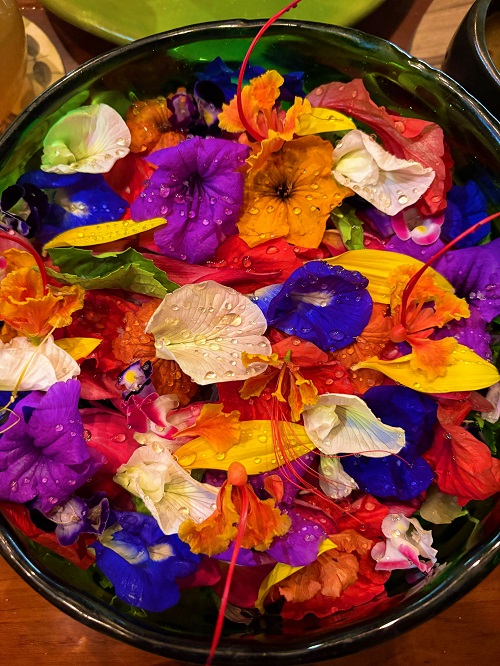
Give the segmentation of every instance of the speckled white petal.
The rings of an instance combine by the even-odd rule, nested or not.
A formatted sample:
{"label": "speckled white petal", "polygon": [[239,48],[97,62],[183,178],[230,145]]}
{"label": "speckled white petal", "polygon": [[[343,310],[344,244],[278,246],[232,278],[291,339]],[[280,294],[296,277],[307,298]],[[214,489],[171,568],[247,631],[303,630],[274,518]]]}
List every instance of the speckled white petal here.
{"label": "speckled white petal", "polygon": [[345,472],[339,459],[334,457],[328,457],[322,456],[320,459],[320,472],[319,483],[321,488],[325,495],[334,499],[340,499],[349,496],[353,490],[358,489],[358,486],[354,479]]}
{"label": "speckled white petal", "polygon": [[359,130],[353,130],[344,136],[334,149],[334,160],[333,177],[341,184],[352,188],[358,195],[372,203],[375,207],[388,215],[392,216],[416,202],[428,189],[435,177],[434,171],[430,168],[426,168],[417,162],[400,159],[388,152],[370,136]]}
{"label": "speckled white petal", "polygon": [[175,461],[169,451],[153,445],[149,446],[141,446],[134,452],[126,465],[121,465],[114,480],[135,495],[140,497],[165,534],[176,534],[181,523],[189,518],[200,523],[213,513],[216,506],[217,488],[198,482]]}
{"label": "speckled white petal", "polygon": [[80,374],[80,368],[77,362],[66,352],[55,344],[51,335],[42,345],[35,346],[25,337],[19,337],[15,338],[7,344],[0,343],[0,391],[13,391],[16,387],[19,379],[24,372],[21,382],[17,389],[21,391],[28,391],[37,390],[46,391],[55,383],[73,378]]}
{"label": "speckled white petal", "polygon": [[154,334],[157,357],[176,361],[184,372],[200,385],[227,381],[244,380],[265,370],[268,364],[257,363],[245,368],[241,360],[241,353],[271,355],[271,345],[263,335],[267,327],[266,319],[260,309],[248,298],[229,287],[223,286],[213,281],[208,281],[184,286],[167,295],[149,321],[146,331]]}
{"label": "speckled white petal", "polygon": [[303,414],[304,424],[307,434],[311,440],[320,451],[328,455],[335,455],[341,453],[358,454],[370,457],[382,457],[399,452],[405,443],[405,434],[402,428],[385,425],[376,417],[363,400],[356,396],[344,394],[325,394],[320,396],[316,405],[306,408]]}
{"label": "speckled white petal", "polygon": [[79,172],[90,173],[107,173],[117,160],[125,156],[129,151],[131,136],[128,127],[117,111],[105,104],[94,104],[71,111],[53,125],[45,137],[41,168],[43,171],[64,174]]}

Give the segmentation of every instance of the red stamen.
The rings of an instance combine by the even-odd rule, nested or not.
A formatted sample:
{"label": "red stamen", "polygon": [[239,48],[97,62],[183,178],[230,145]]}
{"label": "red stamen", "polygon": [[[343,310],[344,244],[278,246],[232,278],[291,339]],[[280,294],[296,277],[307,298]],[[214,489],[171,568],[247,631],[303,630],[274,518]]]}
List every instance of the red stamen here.
{"label": "red stamen", "polygon": [[47,287],[48,278],[44,264],[41,258],[31,245],[31,244],[26,241],[18,236],[14,236],[0,229],[0,234],[5,237],[10,241],[19,245],[28,252],[29,252],[34,259],[38,267],[41,276],[43,288],[43,293],[45,296],[48,292],[48,285]]}
{"label": "red stamen", "polygon": [[406,329],[407,319],[407,305],[410,295],[416,284],[427,268],[433,264],[438,259],[461,240],[474,232],[485,224],[500,216],[500,211],[487,217],[473,225],[456,237],[430,258],[408,282],[403,292],[401,302],[401,326]]}
{"label": "red stamen", "polygon": [[263,141],[266,137],[260,135],[251,127],[244,113],[241,95],[242,91],[244,75],[251,55],[257,43],[270,26],[285,13],[298,5],[301,0],[294,0],[268,20],[259,31],[253,40],[243,60],[238,79],[237,90],[237,109],[242,123],[245,129],[250,136],[257,141]]}
{"label": "red stamen", "polygon": [[241,497],[241,507],[237,535],[234,543],[234,547],[225,583],[216,625],[208,658],[207,657],[206,666],[211,666],[220,639],[225,616],[225,611],[227,606],[229,593],[238,555],[240,550],[246,526],[249,507],[248,491],[245,485],[240,487]]}

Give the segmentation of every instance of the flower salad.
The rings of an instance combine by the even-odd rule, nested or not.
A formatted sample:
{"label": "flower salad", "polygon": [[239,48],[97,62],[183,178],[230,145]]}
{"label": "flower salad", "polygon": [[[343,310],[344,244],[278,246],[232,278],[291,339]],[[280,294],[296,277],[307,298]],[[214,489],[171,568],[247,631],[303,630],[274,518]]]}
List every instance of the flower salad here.
{"label": "flower salad", "polygon": [[499,422],[498,327],[500,312],[500,238],[480,182],[455,180],[452,160],[441,128],[432,122],[394,115],[372,101],[361,80],[326,83],[305,94],[302,72],[282,74],[243,65],[239,75],[218,58],[199,72],[196,86],[153,99],[132,99],[124,115],[100,102],[69,110],[48,129],[36,169],[26,172],[0,194],[0,508],[18,530],[84,569],[88,567],[124,603],[152,614],[175,606],[185,588],[210,587],[220,606],[211,659],[225,618],[248,622],[267,610],[292,623],[308,615],[347,621],[391,604],[390,581],[399,576],[428,577],[441,559],[433,543],[433,529],[468,514],[469,503],[487,500],[500,490],[500,468],[495,442]]}

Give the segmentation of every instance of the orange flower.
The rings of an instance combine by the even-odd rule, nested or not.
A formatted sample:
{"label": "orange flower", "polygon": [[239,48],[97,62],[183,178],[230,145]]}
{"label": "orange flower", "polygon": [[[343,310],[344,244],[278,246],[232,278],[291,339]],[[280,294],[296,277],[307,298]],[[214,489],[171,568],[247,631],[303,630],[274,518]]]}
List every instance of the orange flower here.
{"label": "orange flower", "polygon": [[172,113],[167,106],[167,100],[162,97],[153,99],[134,102],[127,112],[126,122],[131,134],[131,141],[130,150],[135,153],[156,150],[177,145],[185,138],[178,132],[173,131],[169,121]]}
{"label": "orange flower", "polygon": [[[246,471],[242,464],[234,461],[228,469],[228,479],[221,487],[217,500],[217,507],[214,513],[200,524],[188,519],[179,526],[178,537],[189,545],[192,552],[205,554],[211,556],[224,552],[236,538],[240,521],[246,520],[241,546],[248,549],[252,548],[258,551],[266,551],[275,537],[284,535],[290,529],[291,521],[288,515],[282,514],[275,505],[275,499],[261,500],[256,496],[251,485],[247,483]],[[243,496],[245,492],[248,499],[248,510],[246,516],[242,515]],[[272,488],[268,485],[268,492]]]}
{"label": "orange flower", "polygon": [[79,285],[67,286],[58,286],[48,285],[48,293],[44,294],[42,278],[36,267],[36,263],[29,253],[15,249],[9,249],[4,252],[4,256],[7,261],[6,274],[0,283],[0,319],[19,334],[32,338],[39,338],[49,333],[51,329],[67,326],[72,322],[71,313],[83,307],[84,291]]}
{"label": "orange flower", "polygon": [[182,437],[189,436],[199,436],[203,437],[207,440],[214,450],[220,453],[224,453],[240,441],[240,437],[241,425],[239,421],[240,413],[235,410],[230,413],[222,413],[223,404],[209,403],[202,406],[200,414],[194,425],[183,430],[176,434]]}
{"label": "orange flower", "polygon": [[396,342],[406,341],[413,346],[410,363],[412,370],[421,370],[431,381],[446,374],[446,368],[454,362],[453,352],[457,346],[457,341],[452,337],[439,340],[430,340],[429,337],[436,327],[440,328],[453,319],[457,320],[471,316],[466,300],[457,297],[451,292],[439,286],[430,272],[423,273],[411,292],[406,309],[406,327],[401,326],[401,301],[403,292],[408,282],[418,269],[407,265],[400,267],[397,273],[389,276],[389,283],[392,287],[391,300],[391,309],[394,325],[390,338]]}
{"label": "orange flower", "polygon": [[321,242],[326,226],[326,221],[332,209],[341,204],[344,197],[353,193],[349,189],[339,185],[332,178],[333,153],[331,144],[315,136],[306,136],[285,143],[279,151],[271,154],[262,166],[251,170],[246,175],[245,196],[238,228],[241,237],[251,248],[273,238],[284,237],[289,243],[309,248],[317,248]]}
{"label": "orange flower", "polygon": [[116,358],[128,365],[133,362],[139,360],[143,363],[148,360],[152,362],[153,370],[152,381],[159,395],[172,393],[176,394],[181,404],[186,405],[197,390],[197,386],[180,368],[176,362],[157,358],[153,335],[145,332],[145,326],[162,300],[153,298],[141,306],[137,312],[127,312],[124,317],[124,332],[113,340],[112,347],[113,353]]}

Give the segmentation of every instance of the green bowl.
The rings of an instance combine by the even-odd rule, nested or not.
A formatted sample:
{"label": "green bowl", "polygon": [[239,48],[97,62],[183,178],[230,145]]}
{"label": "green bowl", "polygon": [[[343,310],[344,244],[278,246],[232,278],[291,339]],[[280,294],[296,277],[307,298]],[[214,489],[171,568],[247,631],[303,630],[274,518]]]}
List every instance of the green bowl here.
{"label": "green bowl", "polygon": [[[325,25],[289,20],[274,25],[257,46],[252,62],[284,72],[304,70],[306,90],[331,81],[361,77],[374,100],[392,111],[434,121],[442,126],[454,156],[457,179],[500,174],[500,127],[497,121],[448,77],[386,42],[357,31]],[[227,622],[218,652],[217,664],[298,664],[332,658],[355,651],[394,636],[437,613],[471,589],[494,568],[500,551],[499,504],[494,500],[472,503],[470,508],[480,525],[473,531],[473,524],[464,517],[435,529],[435,541],[439,550],[439,569],[424,583],[410,589],[403,576],[391,576],[391,604],[381,613],[369,615],[348,624],[337,623],[335,617],[320,619],[308,617],[305,621],[283,626],[279,617],[269,614],[249,626]],[[15,181],[21,172],[39,166],[42,139],[61,106],[81,94],[83,104],[87,95],[118,106],[131,91],[140,98],[169,94],[179,85],[192,85],[195,73],[219,55],[232,67],[237,67],[262,22],[232,21],[192,26],[144,39],[117,49],[83,65],[46,91],[20,116],[0,141],[0,177],[4,185]],[[113,598],[112,590],[101,588],[91,570],[83,571],[19,534],[0,515],[0,552],[25,580],[59,608],[88,625],[145,650],[186,661],[204,663],[212,634],[216,610],[209,590],[191,590],[183,594],[180,605],[162,614],[139,613]]]}

